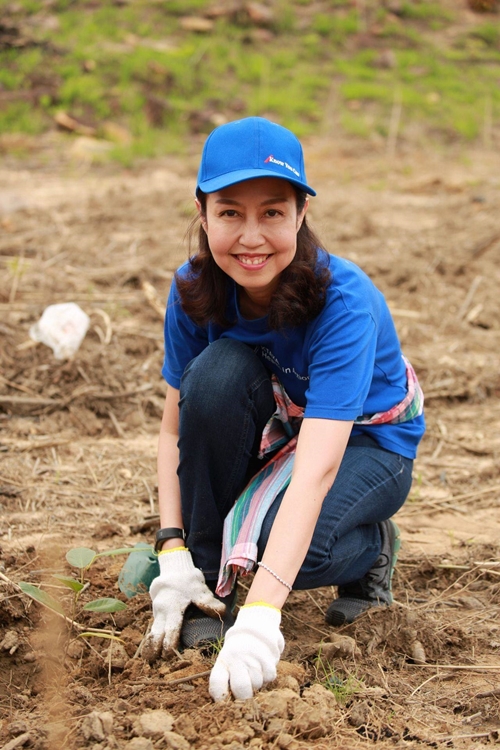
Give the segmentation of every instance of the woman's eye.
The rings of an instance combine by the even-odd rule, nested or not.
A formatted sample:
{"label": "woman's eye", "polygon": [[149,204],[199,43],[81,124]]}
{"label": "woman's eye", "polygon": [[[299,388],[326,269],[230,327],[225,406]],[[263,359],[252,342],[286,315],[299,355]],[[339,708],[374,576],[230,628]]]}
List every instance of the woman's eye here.
{"label": "woman's eye", "polygon": [[228,210],[224,210],[221,214],[221,216],[233,217],[237,216],[237,212],[235,210],[231,209],[226,209]]}
{"label": "woman's eye", "polygon": [[280,213],[278,210],[274,209],[270,209],[267,211],[267,215],[271,217],[274,217],[280,215]]}

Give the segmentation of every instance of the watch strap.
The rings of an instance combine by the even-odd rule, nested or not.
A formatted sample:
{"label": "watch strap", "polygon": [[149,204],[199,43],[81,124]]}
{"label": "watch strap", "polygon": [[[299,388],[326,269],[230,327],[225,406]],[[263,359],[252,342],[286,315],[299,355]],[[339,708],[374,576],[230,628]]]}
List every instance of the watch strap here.
{"label": "watch strap", "polygon": [[162,528],[156,532],[155,540],[155,544],[154,548],[156,552],[159,552],[163,543],[164,542],[169,539],[182,539],[185,543],[186,535],[184,529],[170,527],[168,528]]}

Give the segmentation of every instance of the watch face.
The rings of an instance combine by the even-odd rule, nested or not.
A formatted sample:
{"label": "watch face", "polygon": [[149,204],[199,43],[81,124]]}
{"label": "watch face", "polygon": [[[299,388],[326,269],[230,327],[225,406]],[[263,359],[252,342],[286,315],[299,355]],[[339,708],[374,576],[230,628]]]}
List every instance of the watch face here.
{"label": "watch face", "polygon": [[163,542],[169,539],[176,538],[182,539],[184,543],[186,538],[185,532],[183,529],[173,528],[164,528],[166,529],[161,529],[156,532],[155,543],[155,551],[157,551]]}
{"label": "watch face", "polygon": [[185,533],[183,529],[171,528],[166,529],[161,529],[156,532],[156,539],[161,541],[171,538],[176,538],[176,537],[180,538],[185,539]]}

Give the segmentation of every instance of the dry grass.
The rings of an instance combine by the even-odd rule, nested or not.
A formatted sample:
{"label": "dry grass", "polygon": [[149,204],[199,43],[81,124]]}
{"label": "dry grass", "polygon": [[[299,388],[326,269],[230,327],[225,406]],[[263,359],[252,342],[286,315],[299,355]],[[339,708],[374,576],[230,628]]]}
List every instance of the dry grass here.
{"label": "dry grass", "polygon": [[[151,616],[148,596],[136,597],[114,623],[126,645],[126,657],[119,664],[104,646],[71,643],[65,659],[55,650],[53,671],[47,667],[47,615],[24,600],[5,579],[41,581],[64,566],[64,549],[83,544],[99,550],[150,540],[156,520],[155,448],[165,386],[159,373],[162,361],[161,300],[165,300],[172,273],[187,254],[182,241],[194,171],[192,165],[171,161],[131,173],[90,171],[71,176],[54,169],[0,173],[0,180],[18,208],[0,214],[0,423],[1,581],[0,643],[8,632],[16,633],[18,647],[0,650],[0,737],[5,745],[24,734],[34,748],[48,748],[48,732],[61,747],[127,747],[136,718],[147,709],[163,707],[177,718],[176,730],[198,750],[215,746],[278,748],[434,747],[477,748],[498,742],[500,704],[498,515],[500,426],[500,318],[498,312],[498,212],[500,183],[489,154],[476,153],[467,165],[462,155],[450,152],[441,157],[409,152],[396,163],[351,144],[318,140],[309,144],[310,178],[320,194],[310,213],[329,250],[352,259],[368,271],[390,302],[406,353],[415,365],[426,392],[428,431],[416,463],[411,497],[397,518],[405,540],[395,579],[396,604],[387,611],[373,612],[340,633],[353,639],[357,648],[332,660],[333,702],[321,704],[321,720],[313,721],[320,697],[307,689],[318,680],[314,660],[319,642],[331,642],[332,634],[322,616],[334,593],[329,589],[293,593],[284,610],[285,658],[289,672],[252,704],[213,705],[208,698],[206,675],[209,665],[199,654],[185,653],[160,666],[149,667],[136,655]],[[91,330],[72,362],[56,362],[47,348],[30,343],[28,331],[48,303],[76,300],[91,317]],[[81,718],[93,711],[112,711],[117,745],[85,738]],[[113,596],[120,560],[104,560],[91,571],[93,591]],[[287,687],[298,697],[271,710],[266,701],[282,701]],[[65,704],[63,729],[49,721]],[[88,615],[88,625],[102,625],[97,615]],[[335,180],[325,157],[335,162]],[[50,679],[63,687],[51,690]]]}

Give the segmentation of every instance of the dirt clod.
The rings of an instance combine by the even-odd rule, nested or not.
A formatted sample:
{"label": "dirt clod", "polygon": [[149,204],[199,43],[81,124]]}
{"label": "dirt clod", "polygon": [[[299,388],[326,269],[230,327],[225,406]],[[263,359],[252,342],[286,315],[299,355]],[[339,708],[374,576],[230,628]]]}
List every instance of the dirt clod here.
{"label": "dirt clod", "polygon": [[172,731],[166,731],[163,736],[166,746],[172,750],[189,750],[191,746],[188,740],[180,734]]}
{"label": "dirt clod", "polygon": [[172,730],[174,722],[174,717],[166,711],[161,709],[155,709],[141,714],[134,726],[134,730],[138,735],[151,738],[158,737]]}
{"label": "dirt clod", "polygon": [[107,735],[111,734],[113,725],[113,715],[109,712],[99,712],[93,711],[83,719],[81,726],[81,730],[84,737],[88,740],[95,740],[99,742],[103,741]]}
{"label": "dirt clod", "polygon": [[143,737],[136,737],[131,740],[125,744],[126,750],[153,750],[154,748],[152,741],[150,739]]}

